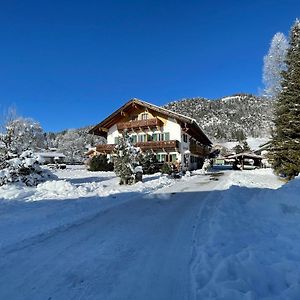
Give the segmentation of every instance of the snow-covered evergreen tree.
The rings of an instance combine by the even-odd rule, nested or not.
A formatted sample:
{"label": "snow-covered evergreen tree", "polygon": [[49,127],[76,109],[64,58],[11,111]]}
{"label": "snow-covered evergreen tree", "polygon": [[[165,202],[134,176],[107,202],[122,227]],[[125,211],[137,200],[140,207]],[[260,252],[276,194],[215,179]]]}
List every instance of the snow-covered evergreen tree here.
{"label": "snow-covered evergreen tree", "polygon": [[134,175],[136,166],[138,166],[138,156],[140,149],[132,145],[130,136],[125,130],[120,138],[119,136],[119,140],[114,150],[114,171],[119,178],[120,176],[120,184],[130,184],[134,183],[135,176]]}
{"label": "snow-covered evergreen tree", "polygon": [[287,50],[288,46],[288,42],[284,34],[279,32],[274,35],[268,53],[264,58],[263,75],[263,82],[265,86],[264,92],[265,96],[266,96],[272,99],[276,99],[279,94],[281,90],[282,71],[286,70],[286,62],[285,64]]}
{"label": "snow-covered evergreen tree", "polygon": [[297,19],[291,29],[286,61],[287,66],[287,70],[283,71],[282,90],[276,103],[275,127],[269,156],[272,162],[272,165],[276,173],[285,175],[289,180],[300,173],[300,23]]}
{"label": "snow-covered evergreen tree", "polygon": [[32,150],[34,151],[43,148],[45,145],[45,138],[43,130],[38,122],[34,121],[33,119],[20,117],[16,117],[16,118],[8,120],[6,124],[3,125],[4,131],[0,135],[0,169],[3,162],[9,159],[19,156],[23,151],[28,150]]}
{"label": "snow-covered evergreen tree", "polygon": [[56,177],[48,170],[41,168],[38,162],[38,157],[34,155],[32,151],[28,150],[25,151],[17,157],[5,160],[2,164],[2,168],[0,170],[0,186],[7,184],[18,183],[24,184],[28,186],[35,186],[39,183],[43,182],[49,179],[56,179]]}

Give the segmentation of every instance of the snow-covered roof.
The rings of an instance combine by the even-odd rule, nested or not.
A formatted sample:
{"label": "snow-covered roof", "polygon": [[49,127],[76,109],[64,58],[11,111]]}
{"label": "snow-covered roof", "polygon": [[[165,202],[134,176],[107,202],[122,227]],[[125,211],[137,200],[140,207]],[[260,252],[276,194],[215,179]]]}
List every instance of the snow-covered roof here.
{"label": "snow-covered roof", "polygon": [[262,159],[263,157],[259,155],[257,155],[253,153],[245,152],[241,152],[243,153],[239,153],[234,155],[231,155],[226,157],[230,159],[235,158],[243,158],[258,159]]}
{"label": "snow-covered roof", "polygon": [[57,157],[59,158],[63,158],[67,157],[62,153],[56,152],[37,152],[39,153],[35,153],[39,156],[45,158],[53,158]]}

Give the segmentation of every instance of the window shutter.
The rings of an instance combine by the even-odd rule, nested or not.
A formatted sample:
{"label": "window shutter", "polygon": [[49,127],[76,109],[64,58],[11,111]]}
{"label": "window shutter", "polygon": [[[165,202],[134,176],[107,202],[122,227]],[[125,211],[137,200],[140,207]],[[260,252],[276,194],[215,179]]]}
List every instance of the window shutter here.
{"label": "window shutter", "polygon": [[171,133],[167,132],[165,133],[164,134],[164,141],[169,141],[170,139],[170,134]]}
{"label": "window shutter", "polygon": [[131,138],[133,144],[135,144],[137,141],[137,136],[136,135],[132,135]]}

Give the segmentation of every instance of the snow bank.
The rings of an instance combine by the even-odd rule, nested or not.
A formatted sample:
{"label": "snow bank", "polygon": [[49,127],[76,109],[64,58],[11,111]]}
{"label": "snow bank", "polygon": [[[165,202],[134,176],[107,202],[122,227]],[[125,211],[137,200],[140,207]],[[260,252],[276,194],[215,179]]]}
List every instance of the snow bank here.
{"label": "snow bank", "polygon": [[31,197],[30,200],[54,199],[59,199],[63,198],[65,199],[70,198],[74,198],[83,197],[87,195],[87,190],[85,187],[81,186],[76,186],[65,180],[61,180],[59,181],[48,181],[44,183],[39,184],[36,189],[34,196]]}
{"label": "snow bank", "polygon": [[[213,211],[206,207],[201,213],[200,221],[204,218],[209,220],[208,225],[199,224],[195,232],[195,246],[194,251],[195,255],[192,267],[192,275],[194,279],[195,299],[299,299],[300,291],[300,235],[300,199],[299,195],[300,183],[299,177],[279,189],[261,189],[265,178],[269,178],[266,173],[264,178],[262,169],[258,174],[246,172],[236,172],[231,176],[232,183],[237,182],[240,186],[232,186],[210,202],[210,206],[215,206]],[[253,187],[255,184],[259,189]]]}
{"label": "snow bank", "polygon": [[143,198],[146,195],[165,186],[171,186],[175,181],[159,174],[149,175],[144,176],[144,181],[130,186],[119,186],[119,179],[115,176],[113,172],[90,172],[79,166],[74,166],[65,170],[58,170],[54,173],[61,179],[46,182],[38,184],[37,187],[29,187],[17,184],[11,185],[7,185],[0,187],[0,211],[1,215],[0,228],[0,249],[16,243],[21,243],[36,236],[61,228],[94,216],[98,213],[108,208],[125,202],[131,200],[135,197]]}

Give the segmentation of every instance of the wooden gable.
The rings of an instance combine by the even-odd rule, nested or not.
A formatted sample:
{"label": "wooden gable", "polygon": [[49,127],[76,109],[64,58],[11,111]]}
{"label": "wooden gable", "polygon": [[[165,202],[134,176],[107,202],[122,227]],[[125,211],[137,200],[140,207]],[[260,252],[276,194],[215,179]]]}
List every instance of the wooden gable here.
{"label": "wooden gable", "polygon": [[169,118],[176,120],[180,125],[184,131],[202,143],[206,145],[211,145],[211,142],[194,119],[185,116],[168,110],[137,99],[132,99],[125,104],[120,108],[104,120],[92,128],[89,133],[101,136],[107,138],[108,129],[119,123],[131,121],[133,117],[142,113],[147,112],[153,117],[159,118],[164,123]]}

